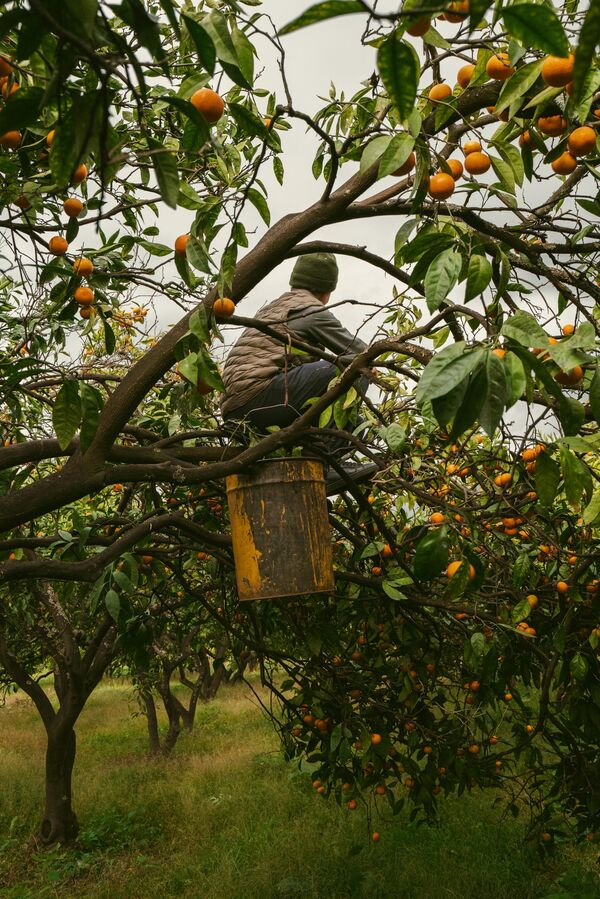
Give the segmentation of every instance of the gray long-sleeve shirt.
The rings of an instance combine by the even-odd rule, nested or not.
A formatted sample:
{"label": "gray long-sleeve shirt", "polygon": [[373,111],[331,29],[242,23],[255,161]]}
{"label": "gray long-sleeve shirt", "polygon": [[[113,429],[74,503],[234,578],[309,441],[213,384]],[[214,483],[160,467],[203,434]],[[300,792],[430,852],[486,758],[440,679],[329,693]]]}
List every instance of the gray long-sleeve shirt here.
{"label": "gray long-sleeve shirt", "polygon": [[323,307],[322,309],[308,310],[291,313],[288,318],[288,325],[294,336],[315,346],[329,350],[339,356],[342,364],[349,364],[352,359],[366,348],[366,344],[357,337],[352,336],[331,311]]}

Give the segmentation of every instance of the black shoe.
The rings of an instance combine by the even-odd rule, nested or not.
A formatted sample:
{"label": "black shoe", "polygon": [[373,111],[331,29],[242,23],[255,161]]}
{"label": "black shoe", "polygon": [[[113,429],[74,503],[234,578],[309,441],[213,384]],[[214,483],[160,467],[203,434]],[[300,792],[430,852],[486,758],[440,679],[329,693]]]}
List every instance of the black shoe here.
{"label": "black shoe", "polygon": [[[375,463],[354,463],[346,462],[341,467],[346,475],[352,482],[357,484],[371,479],[375,473],[379,470],[379,466]],[[333,469],[329,469],[326,476],[326,481],[327,495],[331,496],[342,492],[348,488],[347,480],[339,473]]]}

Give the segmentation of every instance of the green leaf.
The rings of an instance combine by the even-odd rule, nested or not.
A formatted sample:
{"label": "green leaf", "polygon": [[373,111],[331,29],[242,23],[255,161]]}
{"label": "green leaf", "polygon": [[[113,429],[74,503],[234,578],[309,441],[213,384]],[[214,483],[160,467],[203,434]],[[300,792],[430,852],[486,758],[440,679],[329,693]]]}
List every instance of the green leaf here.
{"label": "green leaf", "polygon": [[461,341],[451,345],[435,355],[427,365],[422,375],[416,390],[416,400],[418,405],[448,393],[477,367],[482,360],[484,351],[480,348],[469,349],[465,343]]}
{"label": "green leaf", "polygon": [[486,367],[478,366],[470,378],[463,401],[454,419],[451,432],[451,438],[455,440],[468,429],[472,427],[482,411],[488,391]]}
{"label": "green leaf", "polygon": [[431,580],[438,576],[447,564],[448,560],[448,543],[447,530],[445,526],[433,528],[417,543],[414,559],[413,568],[415,577],[419,580]]}
{"label": "green leaf", "polygon": [[401,452],[404,447],[406,440],[406,431],[399,423],[395,422],[388,426],[380,429],[380,433],[390,450],[395,453]]}
{"label": "green leaf", "polygon": [[201,302],[190,318],[189,323],[189,330],[199,339],[201,343],[206,344],[210,343],[210,332],[206,310],[203,304]]}
{"label": "green leaf", "polygon": [[508,352],[504,359],[504,363],[508,378],[508,393],[506,401],[506,408],[509,409],[522,397],[525,391],[527,383],[527,379],[523,365],[520,359],[513,352]]}
{"label": "green leaf", "polygon": [[74,99],[71,107],[64,115],[57,125],[50,153],[50,169],[56,183],[62,186],[68,184],[75,169],[90,148],[90,139],[92,134],[100,132],[103,109],[102,95],[100,91],[95,91]]}
{"label": "green leaf", "polygon": [[377,57],[377,66],[383,82],[390,98],[396,105],[402,120],[407,119],[413,109],[415,104],[420,72],[420,65],[419,60],[413,47],[402,40],[400,32],[396,30],[379,46]]}
{"label": "green leaf", "polygon": [[595,491],[589,503],[585,508],[582,515],[584,524],[587,525],[596,525],[600,519],[600,489]]}
{"label": "green leaf", "polygon": [[594,68],[593,63],[596,48],[600,42],[600,5],[596,2],[590,2],[579,34],[579,42],[575,54],[573,81],[574,85],[573,98],[576,103],[580,102],[584,96],[586,79],[590,70]]}
{"label": "green leaf", "polygon": [[82,453],[86,451],[94,439],[103,405],[103,401],[102,394],[97,389],[82,381],[79,385],[79,389],[81,405],[81,431],[80,438]]}
{"label": "green leaf", "polygon": [[119,595],[114,589],[108,589],[105,599],[105,606],[109,614],[114,621],[118,622],[121,607]]}
{"label": "green leaf", "polygon": [[10,96],[0,113],[0,133],[3,134],[11,130],[19,130],[35,124],[39,121],[41,103],[44,96],[44,89],[36,87],[20,88],[22,89]]}
{"label": "green leaf", "polygon": [[415,141],[414,137],[407,132],[402,132],[393,136],[381,157],[379,169],[379,178],[392,174],[404,164],[408,159],[414,147]]}
{"label": "green leaf", "polygon": [[157,59],[162,59],[165,55],[162,45],[159,25],[157,19],[149,14],[141,0],[125,0],[117,7],[113,7],[114,11],[133,29],[141,45],[147,49]]}
{"label": "green leaf", "polygon": [[199,373],[198,366],[198,353],[190,353],[178,363],[178,373],[195,387],[198,382]]}
{"label": "green leaf", "polygon": [[581,682],[585,680],[589,670],[589,663],[585,656],[580,653],[576,653],[571,660],[569,667],[570,672],[574,680]]}
{"label": "green leaf", "polygon": [[203,17],[201,23],[210,36],[215,46],[218,57],[226,74],[239,86],[251,90],[253,85],[242,72],[235,46],[225,16],[215,10],[209,14]]}
{"label": "green leaf", "polygon": [[515,177],[512,167],[503,159],[490,155],[490,159],[495,173],[501,183],[502,186],[508,193],[515,194]]}
{"label": "green leaf", "polygon": [[557,56],[564,57],[569,56],[569,44],[567,36],[554,10],[547,5],[540,5],[530,2],[521,2],[502,9],[502,16],[506,30],[526,48],[536,48]]}
{"label": "green leaf", "polygon": [[257,116],[243,105],[233,102],[229,102],[227,107],[242,132],[252,137],[259,137],[264,140],[269,139],[270,133],[263,120]]}
{"label": "green leaf", "polygon": [[214,74],[216,59],[216,49],[213,41],[206,29],[199,23],[186,14],[181,15],[190,36],[194,44],[202,65],[210,74]]}
{"label": "green leaf", "polygon": [[504,161],[512,168],[516,183],[521,187],[524,179],[524,165],[522,156],[518,149],[511,144],[507,144],[500,142],[494,144]]}
{"label": "green leaf", "polygon": [[53,407],[52,416],[54,430],[62,450],[66,449],[76,433],[80,423],[82,414],[78,382],[72,378],[64,382],[58,393]]}
{"label": "green leaf", "polygon": [[[392,139],[388,136],[379,136],[369,142],[364,149],[360,161],[360,172],[363,173],[373,166],[383,155],[388,148]],[[377,177],[381,177],[380,172]]]}
{"label": "green leaf", "polygon": [[448,393],[432,400],[432,406],[435,417],[441,427],[446,427],[451,420],[455,418],[464,400],[469,384],[469,379],[465,378]]}
{"label": "green leaf", "polygon": [[597,364],[590,386],[589,393],[589,401],[592,413],[596,422],[600,424],[600,368]]}
{"label": "green leaf", "polygon": [[210,132],[207,122],[198,110],[193,105],[190,101],[177,96],[163,95],[159,99],[179,111],[195,124],[199,138],[202,144],[210,140]]}
{"label": "green leaf", "polygon": [[239,69],[248,83],[252,85],[254,78],[254,49],[252,44],[243,31],[242,32],[234,21],[231,28],[231,37],[238,63]]}
{"label": "green leaf", "polygon": [[493,269],[491,264],[487,257],[478,253],[470,257],[468,266],[465,293],[465,302],[481,295],[488,286],[492,278]]}
{"label": "green leaf", "polygon": [[71,18],[71,22],[75,20],[87,38],[93,38],[96,22],[96,18],[98,7],[98,0],[63,0],[64,12]]}
{"label": "green leaf", "polygon": [[425,295],[429,311],[433,312],[438,309],[458,280],[462,265],[462,256],[453,249],[448,249],[436,256],[430,265],[425,276],[424,283]]}
{"label": "green leaf", "polygon": [[531,314],[520,310],[510,318],[506,320],[501,330],[501,334],[516,341],[526,347],[541,348],[548,348],[548,336]]}
{"label": "green leaf", "polygon": [[521,586],[527,582],[531,568],[531,561],[527,553],[522,551],[516,559],[512,568],[512,577],[513,583],[517,586]]}
{"label": "green leaf", "polygon": [[470,0],[469,9],[470,18],[469,27],[469,31],[473,31],[479,24],[487,11],[493,4],[495,0]]}
{"label": "green leaf", "polygon": [[577,507],[579,504],[585,491],[591,486],[589,471],[583,462],[562,442],[559,451],[560,464],[564,483],[564,489],[567,500],[571,506]]}
{"label": "green leaf", "polygon": [[[525,596],[517,605],[513,607],[511,614],[511,619],[514,625],[527,619],[531,613],[531,608]],[[524,555],[523,557],[529,562],[528,556]]]}
{"label": "green leaf", "polygon": [[506,403],[507,389],[507,382],[504,364],[493,352],[489,351],[487,355],[486,368],[487,394],[479,417],[481,425],[489,436],[493,437],[502,417]]}
{"label": "green leaf", "polygon": [[324,2],[316,3],[299,16],[284,26],[279,31],[279,35],[285,35],[304,27],[323,21],[327,19],[353,13],[365,13],[365,9],[362,3],[357,0],[324,0]]}
{"label": "green leaf", "polygon": [[104,327],[104,340],[106,352],[110,355],[114,351],[116,344],[116,338],[115,334],[113,330],[105,319],[103,323]]}
{"label": "green leaf", "polygon": [[271,217],[268,203],[264,195],[254,188],[250,188],[247,192],[248,199],[257,210],[266,224],[269,225]]}
{"label": "green leaf", "polygon": [[543,60],[536,60],[521,67],[508,79],[504,83],[494,110],[496,114],[499,114],[510,106],[513,101],[523,96],[539,77]]}
{"label": "green leaf", "polygon": [[549,507],[555,499],[560,479],[560,471],[559,467],[550,457],[547,453],[541,453],[537,458],[536,462],[535,477],[536,490],[540,506]]}
{"label": "green leaf", "polygon": [[148,135],[147,140],[148,147],[152,152],[152,160],[160,194],[164,202],[172,208],[176,208],[179,194],[179,177],[177,160],[174,154],[165,149],[163,144]]}

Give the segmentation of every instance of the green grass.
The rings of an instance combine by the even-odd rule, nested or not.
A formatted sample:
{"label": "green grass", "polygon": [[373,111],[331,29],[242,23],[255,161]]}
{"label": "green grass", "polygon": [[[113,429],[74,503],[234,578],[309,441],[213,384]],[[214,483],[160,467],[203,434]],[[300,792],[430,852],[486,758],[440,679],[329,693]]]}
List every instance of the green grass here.
{"label": "green grass", "polygon": [[[40,814],[42,792],[43,730],[32,708],[21,696],[0,711],[0,896],[4,899],[42,899],[46,897],[104,899],[143,899],[181,897],[216,899],[337,899],[344,897],[385,897],[389,899],[559,899],[595,899],[600,893],[594,885],[597,852],[560,847],[542,857],[523,843],[523,825],[493,807],[494,795],[482,794],[441,802],[441,821],[436,828],[410,824],[407,817],[368,820],[363,810],[350,813],[314,795],[309,778],[281,760],[273,732],[243,686],[223,690],[215,701],[200,709],[194,734],[182,736],[172,760],[148,760],[144,718],[135,716],[128,685],[108,682],[96,691],[79,724],[74,796],[82,831],[78,850],[30,854],[26,845]],[[381,842],[373,845],[369,834],[374,827],[381,832]]]}

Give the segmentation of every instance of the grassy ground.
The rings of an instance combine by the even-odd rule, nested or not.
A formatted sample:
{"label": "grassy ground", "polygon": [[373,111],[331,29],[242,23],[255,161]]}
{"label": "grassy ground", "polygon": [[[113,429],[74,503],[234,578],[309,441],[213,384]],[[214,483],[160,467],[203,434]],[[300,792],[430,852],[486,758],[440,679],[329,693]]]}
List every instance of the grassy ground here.
{"label": "grassy ground", "polygon": [[279,758],[273,733],[242,686],[223,690],[217,700],[200,709],[194,734],[182,737],[172,760],[148,761],[144,719],[136,716],[126,684],[107,683],[97,690],[79,724],[74,798],[82,829],[80,849],[31,855],[25,847],[40,814],[42,787],[43,732],[32,706],[21,697],[0,710],[0,896],[4,899],[41,899],[45,897],[100,899],[139,899],[186,897],[213,899],[337,899],[348,897],[405,899],[593,899],[600,894],[593,885],[597,852],[560,849],[542,858],[522,843],[522,825],[493,808],[493,796],[476,796],[442,802],[441,824],[435,828],[413,826],[405,819],[377,820],[382,842],[376,845],[369,840],[369,826],[363,811],[347,812],[313,794],[307,773],[301,775]]}

